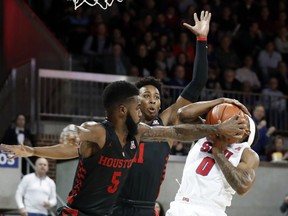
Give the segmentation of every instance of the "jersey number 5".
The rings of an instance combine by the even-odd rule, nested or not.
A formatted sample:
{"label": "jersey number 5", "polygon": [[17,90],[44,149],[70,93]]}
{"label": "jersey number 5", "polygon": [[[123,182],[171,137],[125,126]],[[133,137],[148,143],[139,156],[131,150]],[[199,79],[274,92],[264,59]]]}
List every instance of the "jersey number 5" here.
{"label": "jersey number 5", "polygon": [[114,172],[112,178],[111,182],[112,182],[113,185],[109,186],[107,189],[108,192],[111,193],[115,193],[117,190],[120,182],[118,178],[121,176],[121,172]]}

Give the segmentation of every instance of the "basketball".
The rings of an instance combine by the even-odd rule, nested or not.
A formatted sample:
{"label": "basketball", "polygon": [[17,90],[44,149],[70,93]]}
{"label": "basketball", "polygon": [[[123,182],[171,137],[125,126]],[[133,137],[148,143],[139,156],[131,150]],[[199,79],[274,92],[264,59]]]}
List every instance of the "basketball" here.
{"label": "basketball", "polygon": [[[235,115],[239,114],[241,115],[239,116],[244,118],[245,116],[244,112],[238,107],[235,105],[226,103],[222,103],[213,107],[208,113],[206,117],[206,124],[211,124],[209,125],[218,124],[218,120],[221,120],[219,121],[223,122],[228,119]],[[228,143],[234,143],[238,141],[239,140],[234,139],[230,139],[230,142]]]}
{"label": "basketball", "polygon": [[206,119],[206,124],[212,124],[210,125],[217,124],[219,119],[222,123],[223,122],[228,119],[237,114],[240,114],[241,117],[244,117],[244,113],[243,112],[240,108],[235,105],[226,103],[222,103],[213,107],[208,113]]}

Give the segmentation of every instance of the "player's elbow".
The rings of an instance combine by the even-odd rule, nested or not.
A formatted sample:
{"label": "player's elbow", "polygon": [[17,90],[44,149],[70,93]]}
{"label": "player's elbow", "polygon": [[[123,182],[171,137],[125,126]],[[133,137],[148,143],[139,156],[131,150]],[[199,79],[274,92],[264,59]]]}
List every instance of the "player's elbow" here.
{"label": "player's elbow", "polygon": [[249,188],[240,187],[242,188],[238,188],[236,191],[238,195],[243,196],[247,194],[249,190]]}

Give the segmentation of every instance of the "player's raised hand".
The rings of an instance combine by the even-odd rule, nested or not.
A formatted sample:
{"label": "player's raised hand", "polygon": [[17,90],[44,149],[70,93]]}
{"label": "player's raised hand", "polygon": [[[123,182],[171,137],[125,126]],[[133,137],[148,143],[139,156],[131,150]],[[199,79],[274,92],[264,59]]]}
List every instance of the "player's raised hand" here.
{"label": "player's raised hand", "polygon": [[247,121],[245,118],[241,118],[240,115],[235,115],[232,117],[220,124],[218,130],[220,134],[228,138],[241,139],[243,135],[247,129],[248,125]]}
{"label": "player's raised hand", "polygon": [[12,156],[7,159],[13,159],[17,157],[28,157],[33,156],[33,153],[34,151],[32,147],[21,144],[19,145],[11,145],[1,144],[2,149],[1,152],[3,153],[12,154]]}
{"label": "player's raised hand", "polygon": [[63,144],[69,144],[73,146],[74,147],[79,148],[80,144],[79,146],[80,141],[79,134],[79,130],[77,126],[72,124],[71,124],[67,126],[62,130],[62,131],[60,135],[60,143]]}
{"label": "player's raised hand", "polygon": [[200,21],[198,18],[196,13],[194,13],[194,17],[195,25],[193,26],[187,23],[183,23],[183,26],[190,30],[192,32],[197,36],[195,37],[205,38],[207,37],[209,30],[209,25],[211,17],[211,13],[210,13],[207,11],[201,11],[200,17]]}

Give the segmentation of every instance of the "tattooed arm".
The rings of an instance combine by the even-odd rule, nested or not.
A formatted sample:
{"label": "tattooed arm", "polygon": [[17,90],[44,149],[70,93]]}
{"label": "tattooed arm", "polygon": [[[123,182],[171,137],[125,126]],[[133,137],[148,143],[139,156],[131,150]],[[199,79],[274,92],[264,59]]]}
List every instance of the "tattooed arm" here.
{"label": "tattooed arm", "polygon": [[230,185],[239,195],[243,195],[248,192],[251,188],[255,180],[255,171],[256,169],[259,165],[259,158],[257,154],[250,148],[247,148],[243,151],[239,165],[235,167],[227,160],[223,152],[224,149],[219,148],[214,146],[214,143],[213,145],[212,152],[216,161],[218,165],[222,171],[227,181]]}
{"label": "tattooed arm", "polygon": [[141,123],[139,125],[139,132],[138,137],[143,141],[167,141],[171,140],[186,141],[193,141],[202,138],[211,134],[221,134],[227,137],[240,137],[236,134],[241,134],[246,127],[246,121],[242,119],[237,115],[236,115],[231,118],[220,124],[214,125],[207,125],[199,124],[201,125],[193,124],[185,124],[173,126],[161,126],[151,127],[145,124]]}

